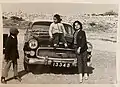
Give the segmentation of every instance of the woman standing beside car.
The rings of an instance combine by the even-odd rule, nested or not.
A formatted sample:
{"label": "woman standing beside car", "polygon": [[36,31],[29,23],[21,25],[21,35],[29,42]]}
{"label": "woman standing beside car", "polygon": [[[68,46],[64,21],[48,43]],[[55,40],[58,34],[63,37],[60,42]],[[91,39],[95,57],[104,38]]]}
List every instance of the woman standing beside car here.
{"label": "woman standing beside car", "polygon": [[88,80],[88,71],[87,67],[88,69],[87,64],[87,48],[88,50],[86,36],[85,31],[81,30],[83,29],[82,24],[81,22],[77,21],[76,20],[73,24],[73,27],[75,31],[74,34],[73,38],[73,42],[76,54],[77,57],[78,69],[79,74],[80,82],[83,82],[83,74],[86,80],[87,78]]}

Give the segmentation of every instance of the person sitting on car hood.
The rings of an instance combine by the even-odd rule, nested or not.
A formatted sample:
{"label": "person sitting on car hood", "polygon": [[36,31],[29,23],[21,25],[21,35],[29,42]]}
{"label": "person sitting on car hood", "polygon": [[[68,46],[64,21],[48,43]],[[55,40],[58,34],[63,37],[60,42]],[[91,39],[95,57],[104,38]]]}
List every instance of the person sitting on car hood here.
{"label": "person sitting on car hood", "polygon": [[54,22],[50,25],[49,32],[50,38],[53,38],[54,47],[56,47],[58,45],[59,41],[59,40],[64,43],[65,47],[67,47],[67,43],[64,36],[66,35],[66,32],[64,27],[62,23],[61,24],[62,18],[61,20],[60,15],[56,14],[56,16],[55,14],[53,18]]}

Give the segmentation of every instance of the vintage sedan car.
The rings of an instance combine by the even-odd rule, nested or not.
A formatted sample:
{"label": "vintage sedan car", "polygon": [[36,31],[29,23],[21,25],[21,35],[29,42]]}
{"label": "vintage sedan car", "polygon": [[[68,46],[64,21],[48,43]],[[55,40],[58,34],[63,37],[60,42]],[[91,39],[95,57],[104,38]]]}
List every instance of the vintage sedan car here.
{"label": "vintage sedan car", "polygon": [[[59,67],[73,67],[71,66],[76,67],[77,65],[77,59],[75,53],[75,49],[74,51],[73,45],[72,43],[74,30],[70,24],[68,23],[63,22],[63,24],[67,33],[67,35],[65,37],[68,44],[68,48],[64,48],[64,46],[62,42],[59,42],[59,48],[58,46],[55,50],[51,42],[48,31],[49,31],[49,28],[50,24],[54,21],[50,20],[34,20],[36,21],[32,21],[29,25],[29,27],[26,31],[25,35],[24,50],[23,48],[24,52],[24,67],[26,71],[29,71],[29,66],[34,64],[47,65]],[[88,42],[89,48],[88,48],[89,50],[87,51],[91,52],[92,50],[92,46],[90,42]]]}

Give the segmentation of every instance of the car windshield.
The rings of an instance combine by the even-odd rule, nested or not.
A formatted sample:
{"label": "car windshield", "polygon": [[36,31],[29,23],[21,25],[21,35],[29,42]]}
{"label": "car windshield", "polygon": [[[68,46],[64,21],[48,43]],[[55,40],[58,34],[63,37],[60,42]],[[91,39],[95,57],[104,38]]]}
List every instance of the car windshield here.
{"label": "car windshield", "polygon": [[35,23],[34,23],[32,27],[32,31],[42,31],[45,32],[43,31],[48,32],[49,28],[49,27],[51,23],[41,22],[37,22]]}
{"label": "car windshield", "polygon": [[[35,22],[32,26],[32,31],[35,32],[48,32],[49,30],[50,24],[53,22]],[[64,24],[63,24],[67,33],[68,34],[72,35],[73,31],[72,32],[72,27],[70,25]]]}

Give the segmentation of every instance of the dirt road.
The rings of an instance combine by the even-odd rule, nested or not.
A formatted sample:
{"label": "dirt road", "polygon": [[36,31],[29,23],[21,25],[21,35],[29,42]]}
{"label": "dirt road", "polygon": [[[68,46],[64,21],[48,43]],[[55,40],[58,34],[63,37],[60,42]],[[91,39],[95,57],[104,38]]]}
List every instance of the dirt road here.
{"label": "dirt road", "polygon": [[[23,49],[24,32],[23,30],[20,30],[20,33],[18,37],[19,41],[19,47],[20,59],[18,61],[18,66],[19,74],[21,75],[22,81],[23,82],[19,82],[13,79],[12,78],[13,74],[12,70],[12,66],[9,72],[8,82],[6,83],[11,84],[78,84],[79,82],[79,80],[77,70],[76,68],[67,69],[65,68],[55,68],[43,67],[38,66],[34,68],[36,70],[32,70],[35,72],[26,73],[24,70],[23,65],[23,52],[22,47]],[[92,67],[89,68],[89,79],[83,81],[83,84],[112,84],[116,83],[116,46],[115,48],[116,43],[110,42],[99,40],[89,40],[93,45],[94,49],[93,50],[92,56],[93,54],[92,61]]]}

